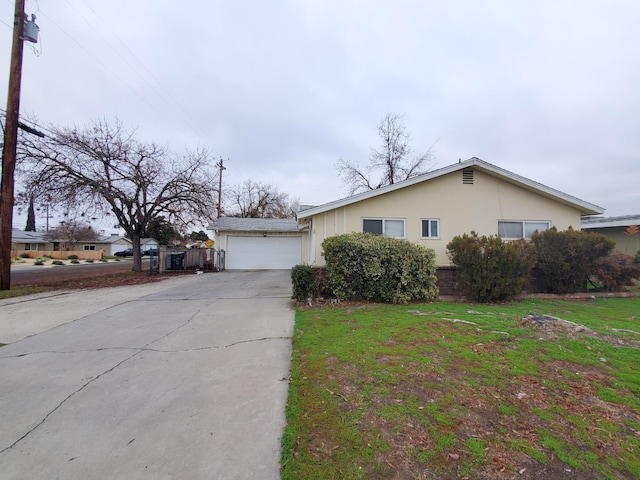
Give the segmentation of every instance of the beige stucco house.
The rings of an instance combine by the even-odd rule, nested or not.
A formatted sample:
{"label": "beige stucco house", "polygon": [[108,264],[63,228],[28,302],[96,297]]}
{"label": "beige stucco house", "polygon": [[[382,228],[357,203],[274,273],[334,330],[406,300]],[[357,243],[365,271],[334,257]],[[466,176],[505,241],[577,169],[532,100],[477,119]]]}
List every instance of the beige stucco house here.
{"label": "beige stucco house", "polygon": [[625,216],[588,218],[582,220],[582,229],[604,234],[612,239],[616,242],[615,250],[630,255],[635,255],[640,249],[640,232],[636,229],[640,224],[640,215],[627,215]]}
{"label": "beige stucco house", "polygon": [[338,234],[363,231],[401,238],[434,249],[438,266],[451,265],[445,249],[454,236],[474,231],[481,235],[499,235],[505,239],[529,238],[534,231],[547,229],[554,226],[561,230],[569,228],[580,229],[582,216],[601,214],[604,209],[493,165],[477,158],[472,158],[401,182],[298,212],[298,227],[303,236],[302,262],[314,265],[324,265],[322,242],[328,237]]}

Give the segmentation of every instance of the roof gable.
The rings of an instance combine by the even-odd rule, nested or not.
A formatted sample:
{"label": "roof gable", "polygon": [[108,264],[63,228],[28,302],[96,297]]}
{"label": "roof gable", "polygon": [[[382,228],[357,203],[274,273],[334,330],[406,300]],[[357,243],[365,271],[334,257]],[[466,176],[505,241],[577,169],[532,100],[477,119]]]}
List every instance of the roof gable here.
{"label": "roof gable", "polygon": [[604,208],[587,202],[501,168],[474,157],[468,160],[454,164],[390,185],[311,208],[298,212],[298,218],[306,218],[392,192],[407,187],[425,182],[459,171],[470,168],[476,169],[487,174],[559,202],[573,207],[579,210],[582,215],[592,215],[604,213]]}

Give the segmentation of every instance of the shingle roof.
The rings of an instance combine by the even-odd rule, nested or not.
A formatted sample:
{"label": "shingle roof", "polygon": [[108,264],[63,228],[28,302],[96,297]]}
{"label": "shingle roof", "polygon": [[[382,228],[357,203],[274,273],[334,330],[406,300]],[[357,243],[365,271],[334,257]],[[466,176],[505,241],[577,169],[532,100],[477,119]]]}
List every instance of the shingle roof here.
{"label": "shingle roof", "polygon": [[12,229],[12,242],[19,243],[49,243],[44,237],[46,236],[46,232],[29,231],[25,231],[18,229]]}
{"label": "shingle roof", "polygon": [[248,232],[252,231],[263,232],[295,232],[299,231],[296,219],[276,219],[254,218],[223,217],[212,222],[208,229],[219,231],[229,231]]}

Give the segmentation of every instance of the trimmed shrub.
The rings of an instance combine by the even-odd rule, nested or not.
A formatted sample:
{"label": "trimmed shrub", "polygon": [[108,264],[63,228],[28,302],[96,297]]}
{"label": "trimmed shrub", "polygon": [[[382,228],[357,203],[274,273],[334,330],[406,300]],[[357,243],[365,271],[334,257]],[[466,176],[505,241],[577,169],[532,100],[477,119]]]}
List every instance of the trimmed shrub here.
{"label": "trimmed shrub", "polygon": [[350,233],[329,237],[322,242],[326,264],[326,276],[324,284],[340,300],[363,299],[375,302],[407,303],[414,300],[431,301],[437,297],[435,255],[434,251],[425,247],[413,244],[405,240],[377,236],[369,233]]}
{"label": "trimmed shrub", "polygon": [[607,256],[614,248],[615,242],[603,234],[580,231],[575,231],[571,227],[565,231],[559,231],[554,227],[548,230],[534,233],[531,239],[536,248],[536,267],[542,272],[541,283],[544,289],[550,293],[574,293],[586,290],[588,277],[593,273],[597,259]]}
{"label": "trimmed shrub", "polygon": [[596,259],[592,274],[602,285],[605,290],[612,291],[618,291],[627,286],[633,286],[633,279],[640,279],[640,264],[634,262],[634,258],[621,252],[614,251],[610,255]]}
{"label": "trimmed shrub", "polygon": [[55,260],[51,263],[54,265],[64,265],[64,262],[60,260]]}
{"label": "trimmed shrub", "polygon": [[45,265],[44,264],[44,262],[38,259],[34,263],[34,265],[39,266]]}
{"label": "trimmed shrub", "polygon": [[318,288],[316,281],[316,273],[313,267],[306,265],[295,265],[291,271],[291,276],[293,288],[293,293],[292,298],[301,301],[305,300],[310,297],[314,297],[317,294]]}
{"label": "trimmed shrub", "polygon": [[67,257],[68,260],[76,260],[78,259],[78,255],[72,254]]}
{"label": "trimmed shrub", "polygon": [[497,235],[479,237],[473,230],[470,235],[455,236],[447,246],[447,252],[452,262],[460,268],[456,278],[456,288],[471,300],[485,303],[492,302],[505,301],[510,299],[526,290],[528,283],[528,276],[534,261],[533,248],[531,244],[523,240],[511,241],[504,241]]}
{"label": "trimmed shrub", "polygon": [[87,263],[94,263],[94,260],[92,259],[88,259],[84,261]]}
{"label": "trimmed shrub", "polygon": [[71,259],[70,262],[72,264],[78,264],[81,262],[77,259]]}
{"label": "trimmed shrub", "polygon": [[25,259],[30,258],[30,255],[28,253],[24,252],[19,255],[21,259],[22,258]]}

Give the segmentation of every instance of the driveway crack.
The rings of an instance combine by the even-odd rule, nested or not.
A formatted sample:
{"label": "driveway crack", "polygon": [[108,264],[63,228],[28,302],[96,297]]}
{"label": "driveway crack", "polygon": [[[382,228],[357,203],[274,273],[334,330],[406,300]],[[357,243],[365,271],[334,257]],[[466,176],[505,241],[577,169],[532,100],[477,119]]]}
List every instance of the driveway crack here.
{"label": "driveway crack", "polygon": [[[52,415],[73,397],[82,391],[88,386],[104,376],[110,373],[123,364],[142,352],[147,351],[154,351],[148,347],[154,343],[169,336],[190,323],[201,310],[198,310],[193,314],[184,322],[167,333],[151,341],[141,348],[130,348],[124,347],[102,348],[87,350],[83,351],[97,351],[121,349],[136,349],[133,353],[116,364],[88,381],[71,393],[46,414],[42,419],[10,445],[0,450],[0,456],[13,448],[40,427]],[[28,353],[3,358],[14,358],[46,352],[35,352],[33,353]],[[51,353],[64,353],[62,352],[48,352]],[[63,352],[66,353],[79,353],[77,352]]]}

